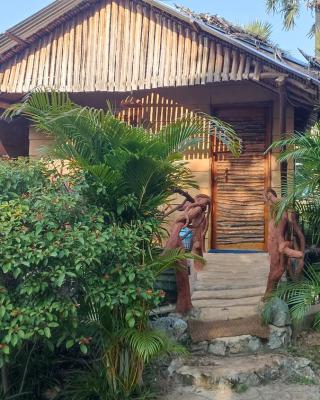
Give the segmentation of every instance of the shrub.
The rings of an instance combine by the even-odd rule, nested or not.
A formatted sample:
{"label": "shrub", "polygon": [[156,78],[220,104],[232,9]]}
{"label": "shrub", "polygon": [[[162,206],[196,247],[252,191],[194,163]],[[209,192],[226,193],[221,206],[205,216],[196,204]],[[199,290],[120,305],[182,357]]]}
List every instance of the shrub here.
{"label": "shrub", "polygon": [[[184,255],[178,252],[169,253],[165,258],[154,255],[152,248],[153,233],[157,230],[159,221],[150,218],[128,224],[117,225],[109,222],[108,213],[95,206],[88,205],[82,196],[81,186],[74,184],[74,179],[66,185],[66,178],[49,179],[49,174],[43,163],[32,166],[39,174],[40,188],[26,185],[23,191],[0,203],[0,220],[2,228],[0,235],[0,256],[2,260],[0,274],[0,366],[17,361],[17,357],[21,350],[33,348],[33,344],[53,351],[59,347],[67,350],[71,348],[81,349],[82,353],[103,357],[113,354],[114,365],[122,365],[121,357],[126,353],[129,375],[119,375],[113,383],[112,393],[122,393],[119,398],[133,391],[140,382],[144,364],[153,355],[168,348],[164,338],[155,334],[148,334],[148,311],[160,303],[161,293],[152,288],[158,273],[182,259]],[[23,178],[24,162],[9,162]],[[139,352],[139,336],[147,348]],[[106,374],[110,373],[110,360],[106,365]],[[137,367],[140,374],[135,373]],[[120,358],[114,358],[117,353]]]}

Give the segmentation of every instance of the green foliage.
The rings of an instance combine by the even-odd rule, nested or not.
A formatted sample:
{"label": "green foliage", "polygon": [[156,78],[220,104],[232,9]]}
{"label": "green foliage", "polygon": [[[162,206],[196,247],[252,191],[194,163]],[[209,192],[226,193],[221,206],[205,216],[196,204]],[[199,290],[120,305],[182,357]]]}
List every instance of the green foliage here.
{"label": "green foliage", "polygon": [[272,26],[271,24],[267,22],[263,22],[258,20],[255,20],[243,26],[243,29],[250,34],[252,34],[257,37],[258,37],[263,41],[269,41],[271,37],[272,33]]}
{"label": "green foliage", "polygon": [[50,171],[45,168],[43,163],[39,161],[36,162],[22,158],[18,160],[0,160],[0,202],[14,199],[26,193],[35,191],[44,186],[47,185]]}
{"label": "green foliage", "polygon": [[[140,127],[131,127],[115,118],[111,112],[77,106],[63,93],[36,91],[25,98],[23,103],[7,111],[6,117],[23,114],[29,118],[38,130],[54,136],[53,155],[69,160],[69,174],[63,177],[40,164],[10,164],[17,169],[17,182],[0,197],[0,218],[2,229],[0,236],[0,255],[2,262],[0,272],[0,366],[6,363],[15,364],[22,349],[36,343],[49,350],[82,353],[81,370],[71,374],[66,390],[66,398],[122,400],[131,397],[140,391],[144,366],[159,354],[182,351],[180,347],[169,341],[161,334],[150,331],[148,325],[149,311],[160,303],[162,293],[154,289],[157,276],[168,268],[174,268],[187,257],[193,257],[179,250],[173,250],[162,255],[155,251],[153,240],[164,218],[159,209],[169,198],[175,189],[195,186],[191,173],[183,162],[182,151],[199,142],[204,130],[217,130],[219,139],[236,155],[241,151],[241,144],[232,128],[213,118],[202,115],[190,120],[181,120],[153,134]],[[9,180],[10,168],[5,166],[2,180]]]}
{"label": "green foliage", "polygon": [[93,336],[93,341],[96,345],[91,353],[88,361],[78,370],[72,371],[68,377],[67,384],[64,394],[65,398],[71,400],[86,399],[109,400],[140,398],[139,393],[143,392],[143,388],[141,387],[144,367],[154,358],[162,354],[186,354],[185,348],[167,338],[163,333],[150,330],[147,325],[147,320],[141,320],[136,328],[123,327],[123,318],[110,316],[106,310],[98,312],[92,310],[86,324],[88,330]]}
{"label": "green foliage", "polygon": [[35,355],[34,346],[39,347],[44,351],[81,351],[84,357],[90,357],[90,368],[100,370],[100,361],[96,366],[92,360],[100,359],[104,366],[105,382],[99,390],[107,384],[108,393],[120,400],[135,392],[140,383],[144,365],[157,355],[167,351],[179,351],[179,347],[166,341],[164,336],[148,330],[148,318],[150,310],[159,305],[162,293],[154,289],[156,278],[165,268],[171,268],[187,257],[193,257],[179,250],[172,250],[165,255],[157,254],[153,249],[153,238],[161,221],[150,217],[119,225],[110,221],[109,212],[96,206],[88,204],[87,197],[83,197],[82,176],[59,177],[48,170],[44,163],[35,162],[31,169],[37,171],[38,181],[29,180],[30,172],[23,161],[8,161],[1,166],[5,182],[13,167],[20,181],[26,183],[20,186],[17,194],[9,187],[7,192],[3,191],[3,199],[0,203],[0,219],[2,229],[0,235],[0,256],[2,260],[0,270],[0,365],[9,364],[16,373],[13,385],[8,396],[28,392],[25,398],[33,398],[38,382],[34,382],[29,373]]}
{"label": "green foliage", "polygon": [[314,10],[316,5],[316,0],[307,1],[297,0],[266,0],[267,10],[270,12],[276,13],[280,12],[282,14],[284,27],[288,30],[293,28],[295,26],[296,18],[300,16],[301,8],[304,6],[309,9]]}
{"label": "green foliage", "polygon": [[109,110],[106,111],[75,105],[65,93],[35,91],[26,97],[23,102],[7,110],[4,117],[11,117],[22,114],[31,119],[37,130],[54,136],[56,144],[52,152],[60,158],[70,160],[72,165],[83,170],[88,189],[86,192],[89,202],[107,209],[114,221],[131,221],[159,215],[159,206],[165,203],[172,194],[174,188],[197,187],[191,173],[182,160],[183,151],[196,144],[202,139],[204,128],[210,132],[217,130],[219,138],[237,155],[241,150],[241,144],[231,127],[212,117],[203,115],[188,119],[184,119],[172,124],[153,134],[141,127],[132,127],[117,119]]}
{"label": "green foliage", "polygon": [[279,220],[284,210],[291,208],[297,210],[300,216],[305,229],[307,238],[310,240],[309,244],[319,245],[320,241],[320,234],[319,230],[320,220],[320,123],[317,123],[309,132],[303,133],[296,133],[285,139],[273,143],[270,149],[277,148],[281,150],[279,157],[279,162],[284,162],[293,161],[296,166],[294,174],[288,178],[289,193],[279,204],[277,210],[277,220]]}
{"label": "green foliage", "polygon": [[[274,299],[278,296],[287,303],[290,309],[291,317],[294,323],[300,323],[310,309],[312,305],[318,301],[320,294],[320,273],[319,269],[320,265],[316,264],[312,266],[307,266],[304,279],[302,281],[290,282],[281,285],[274,291],[273,295],[267,303],[264,310],[264,319],[267,323],[270,319],[270,313]],[[315,320],[315,327],[320,327],[320,315],[318,315]]]}

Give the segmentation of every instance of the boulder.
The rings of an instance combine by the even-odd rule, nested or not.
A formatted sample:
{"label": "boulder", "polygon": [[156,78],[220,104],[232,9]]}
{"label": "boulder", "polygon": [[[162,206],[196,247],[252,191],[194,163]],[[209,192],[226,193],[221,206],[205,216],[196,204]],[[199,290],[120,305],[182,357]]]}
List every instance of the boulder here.
{"label": "boulder", "polygon": [[163,317],[150,321],[150,325],[152,329],[165,332],[169,337],[175,339],[175,340],[179,340],[183,338],[187,330],[188,326],[186,322],[182,319],[175,317],[170,317],[172,316],[168,317]]}
{"label": "boulder", "polygon": [[269,349],[273,350],[286,347],[290,344],[292,335],[292,330],[290,326],[280,327],[282,328],[271,325],[270,326],[270,334],[267,346]]}
{"label": "boulder", "polygon": [[224,356],[226,355],[227,347],[225,342],[217,340],[212,342],[211,343],[208,348],[208,352],[211,354],[219,356]]}
{"label": "boulder", "polygon": [[289,309],[288,305],[281,299],[280,298],[276,298],[272,300],[270,305],[268,305],[270,308],[270,318],[268,322],[273,325],[279,327],[283,327],[291,324],[291,321]]}

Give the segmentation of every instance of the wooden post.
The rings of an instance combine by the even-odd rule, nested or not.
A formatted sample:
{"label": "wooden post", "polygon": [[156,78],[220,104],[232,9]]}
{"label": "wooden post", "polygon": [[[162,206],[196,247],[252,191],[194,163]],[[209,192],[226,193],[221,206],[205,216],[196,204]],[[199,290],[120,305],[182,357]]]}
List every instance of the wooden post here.
{"label": "wooden post", "polygon": [[[286,105],[287,101],[286,92],[286,86],[285,79],[278,81],[279,91],[279,124],[280,136],[281,138],[285,135],[286,131]],[[281,163],[280,167],[281,181],[281,194],[282,196],[286,196],[287,192],[287,172],[288,166],[286,161]],[[280,149],[282,150],[280,151],[284,150],[286,149]]]}

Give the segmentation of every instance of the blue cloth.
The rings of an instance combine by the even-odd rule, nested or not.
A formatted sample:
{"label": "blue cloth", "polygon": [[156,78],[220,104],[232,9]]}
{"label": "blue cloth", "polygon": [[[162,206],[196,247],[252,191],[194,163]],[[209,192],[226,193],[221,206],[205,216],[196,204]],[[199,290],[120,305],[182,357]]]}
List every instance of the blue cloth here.
{"label": "blue cloth", "polygon": [[192,248],[192,231],[188,228],[186,227],[182,229],[181,230],[179,234],[180,238],[182,238],[182,242],[186,250],[191,250]]}

